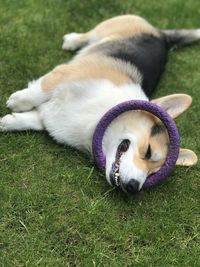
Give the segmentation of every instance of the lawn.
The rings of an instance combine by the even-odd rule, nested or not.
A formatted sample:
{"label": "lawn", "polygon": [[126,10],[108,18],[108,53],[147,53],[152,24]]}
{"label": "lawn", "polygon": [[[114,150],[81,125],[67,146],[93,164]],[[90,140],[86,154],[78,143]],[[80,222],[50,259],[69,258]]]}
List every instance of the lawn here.
{"label": "lawn", "polygon": [[[127,196],[116,190],[109,187],[103,174],[94,167],[92,161],[76,150],[58,145],[50,139],[46,133],[21,132],[19,133],[0,133],[0,266],[81,266],[86,267],[109,266],[200,266],[199,225],[199,190],[200,168],[199,164],[191,168],[177,167],[167,181],[154,189],[143,191],[133,196]],[[73,54],[61,50],[62,36],[67,32],[79,32],[88,30],[102,20],[119,14],[132,13],[143,16],[156,26],[162,28],[200,28],[200,7],[199,0],[171,0],[163,1],[151,0],[117,1],[103,0],[80,1],[48,0],[1,0],[0,8],[0,117],[8,112],[5,106],[6,99],[14,91],[25,87],[28,81],[39,77],[57,65],[70,59]],[[181,134],[181,146],[193,149],[199,156],[200,148],[199,134],[200,130],[199,118],[200,114],[199,102],[200,82],[200,43],[175,51],[171,51],[166,71],[162,78],[155,96],[162,96],[173,93],[187,93],[193,97],[193,106],[177,121]]]}

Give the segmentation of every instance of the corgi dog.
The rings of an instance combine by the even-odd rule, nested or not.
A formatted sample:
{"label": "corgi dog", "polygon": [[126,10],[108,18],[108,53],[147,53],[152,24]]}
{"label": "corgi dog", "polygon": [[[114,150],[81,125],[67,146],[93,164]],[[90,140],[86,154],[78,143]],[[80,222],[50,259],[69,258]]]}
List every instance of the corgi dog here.
{"label": "corgi dog", "polygon": [[[188,30],[162,30],[154,27],[141,17],[133,15],[124,15],[109,19],[99,24],[93,29],[85,33],[72,33],[64,35],[62,48],[66,50],[79,50],[74,58],[70,61],[56,67],[51,71],[38,79],[29,83],[27,88],[17,91],[10,96],[7,102],[7,107],[13,112],[0,119],[0,131],[11,131],[34,130],[39,131],[46,130],[53,139],[60,143],[66,144],[88,153],[92,156],[92,139],[95,128],[102,116],[112,107],[124,101],[131,100],[144,100],[148,101],[164,70],[170,48],[187,45],[200,39],[200,29]],[[150,113],[143,111],[130,111],[124,113],[114,120],[107,129],[103,141],[103,149],[106,159],[106,179],[110,185],[115,186],[117,179],[123,191],[133,193],[140,190],[148,176],[160,169],[166,158],[169,143],[167,131],[160,121]],[[192,99],[188,94],[172,94],[151,101],[165,109],[172,118],[176,118],[190,106]],[[180,149],[177,165],[191,166],[197,162],[197,156],[193,151],[186,149]]]}

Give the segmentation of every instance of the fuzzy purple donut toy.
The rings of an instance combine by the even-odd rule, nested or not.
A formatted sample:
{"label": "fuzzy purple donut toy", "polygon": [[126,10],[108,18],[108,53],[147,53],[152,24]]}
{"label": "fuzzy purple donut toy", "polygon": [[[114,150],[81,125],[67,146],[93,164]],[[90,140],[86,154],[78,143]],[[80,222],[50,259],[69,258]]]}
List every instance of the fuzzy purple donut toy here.
{"label": "fuzzy purple donut toy", "polygon": [[173,169],[177,160],[179,153],[180,143],[180,139],[178,130],[175,123],[168,113],[163,109],[159,106],[151,102],[142,100],[129,100],[131,101],[126,101],[119,104],[110,109],[101,119],[97,125],[93,137],[93,141],[92,146],[94,159],[99,169],[104,170],[106,165],[106,159],[103,150],[102,144],[104,135],[107,128],[111,122],[121,114],[128,111],[135,110],[143,110],[151,113],[161,120],[165,126],[168,132],[169,140],[169,147],[167,156],[165,161],[161,168],[155,173],[147,177],[147,178],[142,188],[148,188],[152,187],[165,180],[170,173]]}

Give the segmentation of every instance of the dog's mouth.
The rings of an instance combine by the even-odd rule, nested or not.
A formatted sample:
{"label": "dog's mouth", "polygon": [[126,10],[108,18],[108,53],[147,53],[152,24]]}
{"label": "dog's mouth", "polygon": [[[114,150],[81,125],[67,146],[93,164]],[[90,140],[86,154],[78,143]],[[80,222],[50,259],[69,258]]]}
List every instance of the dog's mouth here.
{"label": "dog's mouth", "polygon": [[120,169],[120,164],[122,155],[129,149],[130,144],[130,140],[126,139],[124,139],[119,145],[117,149],[116,155],[115,157],[115,161],[112,165],[112,171],[111,169],[110,179],[113,186],[119,187],[120,185],[120,180],[121,180],[119,171]]}

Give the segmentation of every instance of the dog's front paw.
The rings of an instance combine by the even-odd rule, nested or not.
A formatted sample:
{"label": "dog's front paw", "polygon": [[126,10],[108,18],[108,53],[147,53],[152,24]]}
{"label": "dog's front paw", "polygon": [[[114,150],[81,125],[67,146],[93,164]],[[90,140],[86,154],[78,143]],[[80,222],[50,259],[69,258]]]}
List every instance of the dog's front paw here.
{"label": "dog's front paw", "polygon": [[69,33],[71,34],[67,34],[63,36],[63,42],[62,49],[67,50],[72,50],[70,51],[76,50],[79,46],[80,34],[76,33]]}
{"label": "dog's front paw", "polygon": [[14,93],[10,96],[6,104],[9,109],[15,112],[19,112],[29,110],[33,107],[32,103],[29,103],[31,102],[27,100],[27,89],[23,89],[25,90],[21,90]]}
{"label": "dog's front paw", "polygon": [[19,110],[20,112],[21,100],[21,93],[22,92],[18,91],[14,93],[13,93],[9,98],[6,103],[6,105],[10,110],[18,112]]}
{"label": "dog's front paw", "polygon": [[10,129],[11,125],[12,125],[14,120],[14,116],[10,114],[9,114],[1,118],[0,119],[0,131],[6,131]]}

